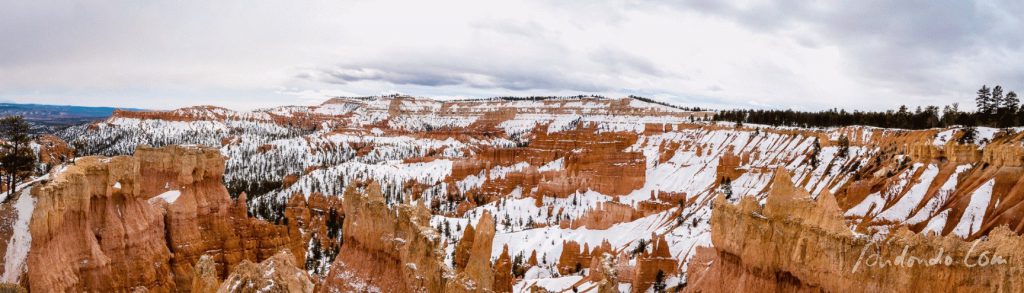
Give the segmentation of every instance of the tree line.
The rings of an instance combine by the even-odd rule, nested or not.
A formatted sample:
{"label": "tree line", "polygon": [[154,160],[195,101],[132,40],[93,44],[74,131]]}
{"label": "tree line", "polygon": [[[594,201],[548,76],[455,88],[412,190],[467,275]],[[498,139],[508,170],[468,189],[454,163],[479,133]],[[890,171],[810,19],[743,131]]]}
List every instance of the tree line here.
{"label": "tree line", "polygon": [[934,106],[918,107],[912,111],[905,106],[900,106],[897,110],[879,111],[848,111],[840,109],[832,109],[821,111],[767,110],[757,110],[749,109],[721,111],[714,117],[715,121],[728,121],[742,123],[752,123],[776,126],[811,127],[838,127],[856,125],[871,126],[887,128],[922,129],[959,125],[967,126],[1009,127],[1022,125],[1024,121],[1024,110],[1015,92],[1009,91],[1004,94],[1004,89],[998,85],[991,88],[983,86],[978,90],[975,99],[977,111],[964,111],[959,109],[959,104],[955,103],[942,107]]}

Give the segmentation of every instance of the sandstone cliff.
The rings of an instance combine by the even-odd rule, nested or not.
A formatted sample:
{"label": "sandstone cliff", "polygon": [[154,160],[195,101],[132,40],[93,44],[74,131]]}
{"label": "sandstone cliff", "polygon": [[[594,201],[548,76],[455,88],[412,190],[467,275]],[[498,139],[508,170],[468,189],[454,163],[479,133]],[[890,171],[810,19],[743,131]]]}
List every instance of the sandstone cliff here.
{"label": "sandstone cliff", "polygon": [[245,216],[245,204],[232,202],[221,182],[225,160],[216,150],[190,147],[170,147],[158,149],[139,147],[135,155],[110,158],[86,157],[58,172],[50,182],[32,189],[32,195],[37,201],[30,225],[32,240],[28,261],[28,287],[33,291],[126,291],[144,288],[155,292],[188,291],[192,286],[193,267],[204,253],[212,258],[217,275],[224,276],[243,260],[257,261],[265,259],[290,243],[286,227],[274,225]]}
{"label": "sandstone cliff", "polygon": [[968,241],[955,237],[924,236],[902,229],[884,238],[874,239],[861,235],[855,235],[842,226],[840,215],[831,197],[809,198],[806,193],[794,192],[786,174],[780,171],[776,176],[768,202],[763,208],[748,198],[743,198],[737,206],[720,197],[715,202],[715,210],[712,216],[712,240],[715,247],[700,249],[689,265],[687,290],[694,292],[779,291],[796,292],[907,292],[911,291],[932,292],[948,291],[969,292],[1013,292],[1024,290],[1024,264],[1018,262],[1024,255],[1019,249],[1024,243],[1024,239],[1004,227],[996,228],[986,240]]}
{"label": "sandstone cliff", "polygon": [[244,259],[215,291],[219,293],[236,292],[291,292],[313,293],[314,285],[305,271],[296,267],[295,258],[288,250],[284,250],[263,262],[256,264]]}
{"label": "sandstone cliff", "polygon": [[[988,239],[1002,225],[1019,234],[1024,232],[1023,132],[978,128],[976,140],[962,140],[964,128],[907,130],[855,127],[807,129],[693,121],[702,114],[631,99],[570,98],[445,101],[396,96],[369,98],[338,98],[316,106],[280,107],[243,113],[208,106],[153,113],[120,112],[113,118],[65,136],[91,153],[130,153],[137,144],[200,144],[218,148],[227,158],[223,179],[232,193],[248,199],[229,204],[230,217],[241,218],[248,212],[275,223],[229,221],[242,242],[227,245],[199,244],[202,248],[170,250],[175,290],[187,281],[190,268],[174,261],[179,258],[194,259],[208,249],[226,249],[210,254],[220,278],[242,259],[259,260],[286,246],[313,274],[314,284],[327,272],[333,254],[341,254],[330,275],[355,282],[332,281],[320,288],[351,289],[360,283],[390,290],[443,290],[455,283],[467,289],[469,275],[486,276],[480,252],[473,259],[478,236],[478,218],[486,211],[493,217],[494,229],[488,260],[495,260],[492,290],[502,290],[505,245],[515,270],[513,290],[532,288],[557,291],[652,287],[659,270],[672,285],[683,284],[691,267],[721,254],[697,254],[735,228],[714,236],[708,222],[720,212],[714,196],[726,193],[760,216],[784,219],[784,223],[811,223],[826,234],[889,239],[905,228],[915,233],[959,237],[967,240]],[[347,202],[365,211],[345,209],[339,198],[352,185],[367,181],[378,183],[380,200]],[[158,201],[153,204],[180,224],[193,223],[191,211]],[[196,225],[218,227],[217,212],[200,212],[220,205],[197,204]],[[616,274],[613,286],[602,270],[600,257],[607,253]],[[647,249],[637,253],[638,239],[646,239]],[[386,240],[362,230],[385,231]],[[425,211],[402,205],[415,200]],[[515,261],[519,255],[530,256],[524,266]],[[842,135],[850,140],[850,146],[839,146]],[[435,226],[436,240],[426,230]],[[338,233],[349,224],[356,230]],[[355,194],[372,193],[363,186]],[[819,214],[813,206],[833,212]],[[772,181],[791,181],[788,187]],[[168,191],[159,188],[146,196]],[[737,255],[750,252],[731,249]]]}
{"label": "sandstone cliff", "polygon": [[447,282],[455,273],[443,263],[443,252],[439,249],[438,234],[429,225],[429,213],[421,206],[398,205],[394,210],[389,208],[381,194],[379,185],[372,183],[366,186],[351,185],[346,191],[343,204],[346,215],[343,229],[344,243],[323,286],[329,290],[335,290],[343,292],[379,290],[385,292],[411,292],[423,290],[430,292],[440,292],[445,290]]}

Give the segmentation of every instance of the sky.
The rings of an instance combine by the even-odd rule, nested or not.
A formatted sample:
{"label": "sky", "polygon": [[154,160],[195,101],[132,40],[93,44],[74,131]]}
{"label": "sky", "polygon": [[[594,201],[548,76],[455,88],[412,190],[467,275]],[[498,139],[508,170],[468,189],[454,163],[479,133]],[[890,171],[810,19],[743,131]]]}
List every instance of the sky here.
{"label": "sky", "polygon": [[28,1],[0,0],[0,101],[34,103],[167,109],[196,105],[214,105],[242,110],[284,105],[314,105],[332,96],[364,96],[396,93],[445,99],[505,96],[594,94],[610,97],[638,95],[685,106],[813,110],[835,108],[877,110],[907,106],[960,104],[961,109],[973,109],[973,93],[984,83],[1024,92],[1024,0],[960,1],[730,1],[704,0],[658,1],[490,1],[470,0],[448,1],[170,1]]}

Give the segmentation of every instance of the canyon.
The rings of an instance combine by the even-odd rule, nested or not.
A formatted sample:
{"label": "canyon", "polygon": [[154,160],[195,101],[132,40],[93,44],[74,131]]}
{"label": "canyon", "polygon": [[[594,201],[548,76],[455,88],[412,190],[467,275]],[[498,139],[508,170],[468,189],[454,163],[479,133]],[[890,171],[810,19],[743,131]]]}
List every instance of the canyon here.
{"label": "canyon", "polygon": [[[912,291],[916,290],[1017,291],[1022,289],[1020,238],[1024,230],[1024,150],[1022,129],[978,128],[973,139],[963,140],[964,128],[909,130],[862,127],[822,128],[775,127],[710,121],[714,114],[631,98],[508,98],[445,101],[403,96],[359,98],[335,98],[315,106],[289,106],[241,112],[206,105],[167,111],[116,111],[109,119],[70,128],[37,142],[39,158],[49,158],[47,171],[0,207],[0,252],[4,254],[2,281],[34,291],[275,292],[641,292],[682,290],[696,292],[759,291]],[[879,265],[929,258],[948,255],[957,265]],[[984,251],[986,266],[977,266]]]}

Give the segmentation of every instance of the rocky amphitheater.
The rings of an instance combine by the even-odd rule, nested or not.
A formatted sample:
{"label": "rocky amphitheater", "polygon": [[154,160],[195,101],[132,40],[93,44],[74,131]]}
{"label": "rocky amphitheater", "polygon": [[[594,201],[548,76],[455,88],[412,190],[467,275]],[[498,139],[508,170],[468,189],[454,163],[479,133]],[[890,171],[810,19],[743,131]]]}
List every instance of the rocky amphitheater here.
{"label": "rocky amphitheater", "polygon": [[241,112],[207,105],[168,111],[118,111],[108,119],[67,129],[34,142],[38,157],[54,167],[46,174],[25,183],[0,206],[0,270],[3,286],[36,292],[885,292],[1024,292],[1024,132],[1017,128],[978,128],[976,137],[964,141],[961,128],[909,130],[862,127],[822,128],[775,127],[710,121],[714,114],[631,98],[514,98],[446,101],[402,96],[362,98],[336,98],[316,106],[289,106]]}

